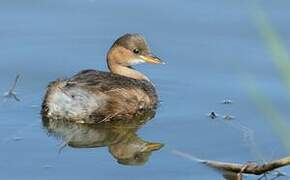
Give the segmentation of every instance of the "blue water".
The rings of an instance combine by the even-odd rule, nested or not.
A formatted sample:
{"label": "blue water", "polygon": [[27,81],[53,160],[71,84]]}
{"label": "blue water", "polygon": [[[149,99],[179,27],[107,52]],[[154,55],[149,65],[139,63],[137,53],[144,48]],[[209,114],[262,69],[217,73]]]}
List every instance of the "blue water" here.
{"label": "blue water", "polygon": [[[248,78],[255,80],[257,84],[284,117],[289,116],[289,101],[279,73],[253,19],[252,2],[239,0],[234,1],[224,0],[217,1],[197,0],[193,1],[185,0],[138,1],[126,0],[121,1],[105,0],[62,0],[14,1],[0,0],[0,92],[6,92],[17,74],[21,75],[16,91],[21,101],[17,102],[12,99],[2,99],[0,111],[0,179],[12,180],[103,179],[149,179],[153,180],[168,179],[180,180],[195,179],[222,179],[220,173],[171,152],[178,150],[199,158],[204,159],[244,163],[248,161],[277,159],[288,154],[280,138],[258,108],[249,94],[248,85]],[[143,166],[126,166],[118,164],[109,153],[107,148],[79,149],[68,147],[59,152],[62,142],[58,139],[48,135],[41,122],[40,107],[47,83],[59,77],[68,77],[82,69],[91,68],[106,70],[105,55],[112,42],[119,36],[128,32],[138,32],[145,36],[153,52],[168,63],[164,65],[141,65],[137,67],[154,81],[162,101],[155,117],[138,131],[138,135],[144,139],[165,144],[163,148],[153,153],[148,162]],[[290,22],[289,1],[262,1],[259,4],[281,37],[286,47],[290,48],[289,20]],[[205,115],[213,110],[221,116],[213,121]],[[222,116],[229,114],[235,116],[234,121],[223,121]],[[235,103],[227,105],[219,103],[226,98],[232,99]],[[290,175],[290,170],[287,166],[282,170]]]}

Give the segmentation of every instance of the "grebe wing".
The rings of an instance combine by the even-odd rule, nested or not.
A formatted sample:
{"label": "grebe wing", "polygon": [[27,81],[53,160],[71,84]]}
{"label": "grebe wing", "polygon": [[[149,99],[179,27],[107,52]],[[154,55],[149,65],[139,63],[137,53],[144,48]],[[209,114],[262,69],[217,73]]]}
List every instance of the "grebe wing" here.
{"label": "grebe wing", "polygon": [[120,108],[124,110],[121,111],[135,111],[141,108],[151,108],[157,104],[158,98],[156,94],[154,86],[149,82],[145,80],[138,80],[123,76],[107,72],[92,70],[83,70],[74,76],[68,81],[68,85],[72,85],[86,90],[97,95],[105,95],[110,103],[113,109],[116,108],[116,109]]}

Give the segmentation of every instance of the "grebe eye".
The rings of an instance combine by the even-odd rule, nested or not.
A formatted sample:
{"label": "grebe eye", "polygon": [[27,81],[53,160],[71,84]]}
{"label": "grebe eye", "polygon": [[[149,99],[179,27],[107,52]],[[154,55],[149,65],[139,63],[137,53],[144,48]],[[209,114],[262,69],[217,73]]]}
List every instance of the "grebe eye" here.
{"label": "grebe eye", "polygon": [[136,54],[139,54],[140,52],[140,50],[136,48],[137,49],[135,49],[132,51]]}

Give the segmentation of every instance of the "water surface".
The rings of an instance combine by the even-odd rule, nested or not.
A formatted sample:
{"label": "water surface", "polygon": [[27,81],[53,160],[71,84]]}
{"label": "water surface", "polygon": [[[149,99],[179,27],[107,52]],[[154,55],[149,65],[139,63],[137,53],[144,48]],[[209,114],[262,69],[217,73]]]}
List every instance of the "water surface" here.
{"label": "water surface", "polygon": [[[266,118],[259,110],[249,95],[247,84],[248,77],[254,79],[273,104],[285,117],[289,116],[289,104],[281,78],[262,39],[254,22],[250,8],[251,3],[247,1],[230,1],[226,0],[216,1],[198,0],[194,1],[184,0],[139,1],[125,0],[121,2],[110,0],[63,0],[15,1],[1,0],[0,5],[0,80],[0,93],[7,90],[17,74],[22,74],[16,89],[21,101],[3,100],[0,110],[0,142],[1,146],[0,165],[0,179],[23,180],[41,179],[45,180],[68,179],[149,179],[153,180],[166,179],[182,180],[189,179],[222,179],[219,173],[187,159],[173,154],[172,150],[176,149],[200,158],[243,163],[252,160],[272,160],[287,155],[286,149]],[[56,138],[49,136],[42,125],[40,107],[47,83],[59,77],[68,77],[82,69],[91,68],[106,70],[105,55],[112,42],[119,36],[127,32],[138,32],[145,36],[154,53],[166,61],[166,65],[141,65],[136,68],[148,75],[155,83],[162,101],[155,117],[141,128],[137,134],[144,139],[165,144],[163,148],[152,154],[145,166],[130,166],[120,165],[109,153],[107,148],[65,148],[59,153],[62,143]],[[260,5],[264,10],[286,46],[290,45],[289,23],[290,19],[289,1],[262,1]],[[205,115],[212,110],[220,114],[220,118],[212,120]],[[222,121],[222,116],[229,114],[236,117],[233,121]],[[227,106],[219,102],[228,97],[235,102]],[[289,167],[282,170],[289,173]]]}

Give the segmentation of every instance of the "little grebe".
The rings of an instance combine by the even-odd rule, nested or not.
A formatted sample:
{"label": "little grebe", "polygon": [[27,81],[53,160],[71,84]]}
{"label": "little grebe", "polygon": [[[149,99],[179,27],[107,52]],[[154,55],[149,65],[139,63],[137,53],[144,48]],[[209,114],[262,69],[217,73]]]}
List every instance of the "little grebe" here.
{"label": "little grebe", "polygon": [[[107,63],[108,67],[111,72],[105,72],[93,70],[84,70],[68,79],[57,80],[50,83],[42,105],[42,114],[48,118],[61,119],[67,119],[84,123],[91,123],[104,121],[108,121],[113,118],[120,119],[131,119],[136,115],[141,114],[156,108],[158,102],[158,98],[153,84],[145,75],[132,68],[132,65],[146,62],[156,64],[164,63],[160,59],[152,55],[148,46],[144,38],[138,34],[125,34],[115,41],[107,54]],[[85,121],[90,118],[89,122]]]}

